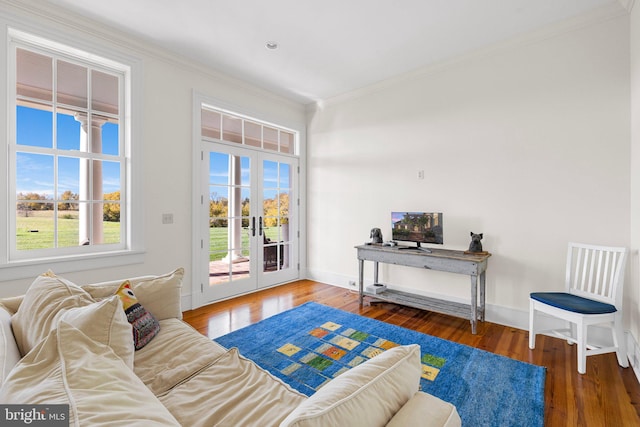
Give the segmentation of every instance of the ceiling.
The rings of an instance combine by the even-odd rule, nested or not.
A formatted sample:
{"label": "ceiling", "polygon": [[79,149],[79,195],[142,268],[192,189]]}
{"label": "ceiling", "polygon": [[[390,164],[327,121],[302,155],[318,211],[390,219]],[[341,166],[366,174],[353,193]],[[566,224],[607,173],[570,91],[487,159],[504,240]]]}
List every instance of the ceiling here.
{"label": "ceiling", "polygon": [[[186,0],[46,0],[51,4],[74,12],[136,36],[210,67],[301,103],[307,103],[329,98],[480,49],[540,28],[602,8],[622,7],[628,0],[281,0]],[[269,41],[278,42],[278,49],[270,50],[265,45]]]}

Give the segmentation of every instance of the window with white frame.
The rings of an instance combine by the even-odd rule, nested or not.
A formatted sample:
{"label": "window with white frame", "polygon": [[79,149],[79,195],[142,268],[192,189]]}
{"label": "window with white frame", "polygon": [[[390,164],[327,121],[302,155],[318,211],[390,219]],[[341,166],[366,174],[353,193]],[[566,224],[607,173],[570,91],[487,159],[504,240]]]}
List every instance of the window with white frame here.
{"label": "window with white frame", "polygon": [[8,217],[9,221],[9,260],[34,260],[59,256],[83,255],[132,249],[128,229],[131,225],[128,198],[128,181],[131,175],[129,114],[131,66],[46,40],[16,32],[11,34],[8,53],[9,105],[8,113],[9,137],[8,177],[9,187]]}

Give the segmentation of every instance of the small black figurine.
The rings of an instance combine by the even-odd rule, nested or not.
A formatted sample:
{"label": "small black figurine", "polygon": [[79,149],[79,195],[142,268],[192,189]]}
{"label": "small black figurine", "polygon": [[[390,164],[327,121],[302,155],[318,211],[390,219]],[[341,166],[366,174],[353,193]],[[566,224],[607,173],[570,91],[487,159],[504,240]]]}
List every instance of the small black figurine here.
{"label": "small black figurine", "polygon": [[371,243],[383,243],[383,239],[382,234],[380,228],[372,228],[370,234],[370,238],[372,239]]}
{"label": "small black figurine", "polygon": [[469,247],[468,252],[483,252],[483,250],[481,240],[483,237],[483,233],[475,234],[472,232],[470,232],[471,237],[471,241]]}

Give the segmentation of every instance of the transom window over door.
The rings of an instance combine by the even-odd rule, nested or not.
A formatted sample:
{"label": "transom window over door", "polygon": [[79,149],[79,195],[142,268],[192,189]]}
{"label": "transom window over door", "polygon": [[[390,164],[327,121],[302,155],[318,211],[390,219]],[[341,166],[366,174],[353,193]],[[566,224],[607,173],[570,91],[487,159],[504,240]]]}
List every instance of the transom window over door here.
{"label": "transom window over door", "polygon": [[129,127],[126,120],[130,67],[48,41],[26,36],[22,38],[17,31],[11,39],[9,69],[12,106],[9,113],[10,137],[9,144],[9,212],[11,235],[9,260],[25,260],[126,250],[131,248],[128,229],[127,181],[130,175],[128,160]]}
{"label": "transom window over door", "polygon": [[297,154],[296,137],[294,132],[271,125],[266,124],[230,113],[208,108],[203,108],[201,114],[201,132],[203,137],[216,139],[226,142],[235,143],[251,147],[259,148],[268,151],[290,154]]}

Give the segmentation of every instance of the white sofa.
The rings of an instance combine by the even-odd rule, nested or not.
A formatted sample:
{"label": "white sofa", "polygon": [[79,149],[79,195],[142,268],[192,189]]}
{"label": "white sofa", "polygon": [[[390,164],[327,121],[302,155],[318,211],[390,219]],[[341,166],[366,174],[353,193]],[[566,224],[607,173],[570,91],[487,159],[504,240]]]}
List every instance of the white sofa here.
{"label": "white sofa", "polygon": [[51,273],[39,276],[23,296],[0,299],[0,404],[69,404],[69,425],[89,426],[106,424],[155,426],[326,426],[335,425],[364,426],[403,426],[420,424],[426,426],[461,426],[455,406],[418,390],[421,371],[419,345],[402,346],[387,351],[339,376],[310,397],[304,396],[238,353],[237,349],[226,349],[202,335],[181,320],[180,293],[183,269],[162,276],[148,276],[129,279],[140,304],[158,320],[160,331],[143,348],[134,351],[131,325],[127,320],[120,298],[114,295],[123,281],[115,281],[79,286]]}

